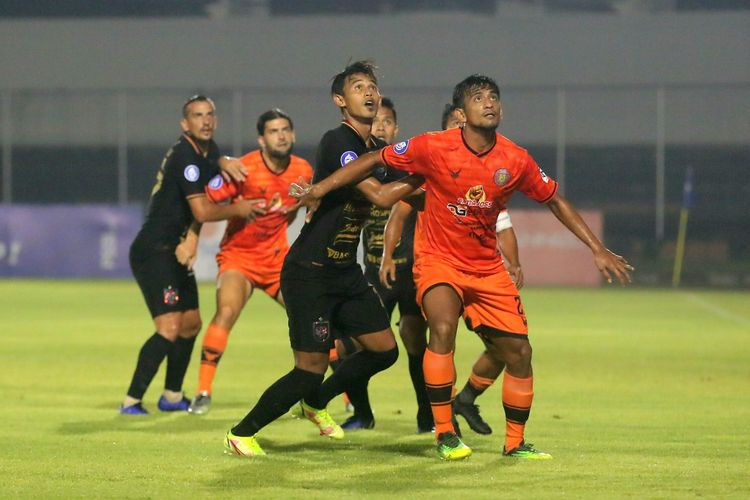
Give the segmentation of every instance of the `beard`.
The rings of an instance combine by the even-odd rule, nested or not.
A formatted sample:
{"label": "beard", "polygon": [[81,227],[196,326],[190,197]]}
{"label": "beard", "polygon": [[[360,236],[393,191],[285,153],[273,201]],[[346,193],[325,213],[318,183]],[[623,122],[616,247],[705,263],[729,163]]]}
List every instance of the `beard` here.
{"label": "beard", "polygon": [[282,150],[268,147],[265,152],[271,157],[275,159],[283,160],[288,158],[291,154],[293,150],[294,144],[290,144],[286,150]]}

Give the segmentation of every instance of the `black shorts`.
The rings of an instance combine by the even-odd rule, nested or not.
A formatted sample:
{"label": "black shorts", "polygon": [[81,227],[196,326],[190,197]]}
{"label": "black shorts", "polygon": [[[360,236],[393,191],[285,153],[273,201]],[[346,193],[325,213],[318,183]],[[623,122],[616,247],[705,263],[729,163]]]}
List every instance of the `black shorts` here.
{"label": "black shorts", "polygon": [[137,252],[130,248],[130,265],[134,276],[140,288],[152,318],[168,313],[198,309],[198,291],[194,273],[178,262],[173,252],[169,251]]}
{"label": "black shorts", "polygon": [[281,275],[281,288],[287,311],[291,346],[295,351],[327,353],[333,346],[334,336],[351,337],[384,330],[390,327],[390,321],[381,301],[373,287],[366,280],[359,266],[332,270],[313,270],[291,263],[285,263]]}
{"label": "black shorts", "polygon": [[371,267],[366,267],[365,275],[369,282],[376,288],[390,317],[394,310],[396,305],[398,305],[399,311],[401,317],[413,315],[416,316],[421,316],[421,310],[416,300],[416,289],[411,266],[397,269],[396,276],[396,281],[392,283],[392,289],[385,288],[380,282],[377,268]]}

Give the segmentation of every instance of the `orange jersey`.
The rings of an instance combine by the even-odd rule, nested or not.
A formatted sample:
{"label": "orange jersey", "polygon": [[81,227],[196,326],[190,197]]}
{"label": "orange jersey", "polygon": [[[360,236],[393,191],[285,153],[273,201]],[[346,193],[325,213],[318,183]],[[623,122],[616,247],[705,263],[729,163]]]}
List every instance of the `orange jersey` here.
{"label": "orange jersey", "polygon": [[496,143],[487,153],[475,154],[464,141],[461,128],[426,133],[385,148],[381,152],[381,161],[392,167],[425,177],[426,196],[424,212],[419,218],[415,239],[415,260],[432,256],[464,271],[484,273],[497,272],[503,268],[502,259],[497,253],[495,226],[497,217],[515,190],[542,204],[552,198],[557,189],[557,183],[544,173],[525,149],[518,146],[500,134],[496,134]]}
{"label": "orange jersey", "polygon": [[220,182],[208,187],[209,198],[215,201],[223,201],[209,191],[240,196],[246,199],[260,199],[265,200],[266,215],[260,216],[250,223],[239,219],[229,219],[226,231],[221,243],[221,253],[242,253],[243,258],[247,258],[257,262],[269,262],[284,258],[289,248],[287,237],[288,215],[284,209],[294,206],[297,201],[289,195],[289,185],[300,177],[310,182],[312,175],[312,168],[307,161],[292,154],[288,167],[281,174],[274,173],[266,164],[259,149],[239,158],[248,171],[244,182],[229,189]]}

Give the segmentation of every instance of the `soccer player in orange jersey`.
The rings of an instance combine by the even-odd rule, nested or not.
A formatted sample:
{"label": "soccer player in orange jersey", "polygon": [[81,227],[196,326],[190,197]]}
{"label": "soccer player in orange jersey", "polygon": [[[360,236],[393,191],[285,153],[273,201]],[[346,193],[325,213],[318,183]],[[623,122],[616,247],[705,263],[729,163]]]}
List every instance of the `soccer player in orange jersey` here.
{"label": "soccer player in orange jersey", "polygon": [[222,176],[215,176],[205,190],[212,201],[220,202],[240,196],[245,199],[259,200],[268,213],[250,222],[237,219],[230,219],[216,259],[219,266],[216,297],[217,305],[216,312],[204,335],[201,356],[198,391],[188,410],[192,414],[200,415],[208,412],[211,404],[212,384],[218,364],[226,348],[229,334],[244,306],[256,288],[261,289],[284,307],[284,300],[280,290],[280,271],[289,247],[286,233],[288,224],[296,215],[296,200],[288,195],[290,184],[300,178],[311,180],[312,168],[306,160],[292,154],[295,138],[292,118],[277,107],[265,112],[258,117],[257,125],[259,149],[251,152],[240,158],[246,172],[246,179],[240,184],[225,181]]}
{"label": "soccer player in orange jersey", "polygon": [[[462,390],[453,401],[453,413],[464,417],[472,430],[480,434],[492,434],[492,428],[481,416],[479,406],[475,404],[475,399],[493,384],[504,368],[504,363],[494,358],[485,349],[472,366],[471,374]],[[379,274],[380,282],[388,289],[396,277],[396,270],[392,260],[392,252],[400,240],[404,240],[403,230],[413,212],[412,201],[402,202],[393,207],[384,233],[383,255]],[[519,290],[523,285],[523,275],[520,263],[516,236],[507,210],[502,210],[498,216],[496,224],[497,250],[504,258],[504,265]],[[445,130],[464,126],[465,118],[462,110],[450,103],[445,106],[441,119],[441,129]],[[461,431],[455,416],[453,421],[455,433],[461,438]],[[426,328],[422,334],[422,354],[426,346]],[[424,204],[423,195],[412,199]],[[419,371],[422,372],[422,355],[419,357]],[[414,229],[413,227],[406,237],[413,238]]]}
{"label": "soccer player in orange jersey", "polygon": [[435,420],[438,455],[445,460],[463,459],[471,454],[471,449],[456,436],[451,420],[451,399],[455,378],[453,356],[458,320],[462,315],[468,326],[485,340],[490,355],[505,363],[502,396],[506,425],[503,455],[515,458],[548,459],[552,456],[538,450],[524,440],[525,425],[529,417],[533,396],[532,352],[526,318],[518,292],[496,251],[495,224],[497,216],[515,191],[546,205],[565,226],[591,249],[595,265],[610,283],[615,277],[622,284],[630,283],[632,268],[624,258],[609,251],[592,232],[572,205],[557,191],[557,183],[540,169],[527,151],[496,132],[502,116],[499,88],[493,78],[472,74],[454,87],[453,102],[463,110],[466,120],[463,128],[424,134],[364,156],[318,183],[300,190],[299,197],[309,210],[315,210],[321,197],[331,190],[350,183],[383,164],[423,176],[426,181],[425,209],[416,241],[414,274],[418,289],[418,298],[429,325],[430,337],[424,360],[425,378]]}

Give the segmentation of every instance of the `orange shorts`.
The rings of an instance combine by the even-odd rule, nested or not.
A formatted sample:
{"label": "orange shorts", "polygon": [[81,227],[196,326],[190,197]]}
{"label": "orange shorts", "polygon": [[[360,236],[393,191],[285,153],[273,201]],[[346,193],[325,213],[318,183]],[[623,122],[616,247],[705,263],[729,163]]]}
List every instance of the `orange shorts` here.
{"label": "orange shorts", "polygon": [[283,264],[283,256],[279,259],[259,261],[247,258],[246,254],[242,255],[228,252],[219,252],[216,257],[219,274],[231,269],[240,271],[254,287],[262,290],[272,298],[276,298],[280,289],[280,278],[281,268]]}
{"label": "orange shorts", "polygon": [[453,288],[462,300],[464,308],[463,316],[469,329],[483,335],[487,333],[506,335],[528,335],[528,330],[526,318],[518,291],[507,272],[503,271],[491,274],[472,273],[458,270],[445,263],[434,260],[419,259],[415,262],[413,270],[415,282],[417,286],[417,300],[421,307],[423,296],[432,288],[439,285],[447,285]]}

